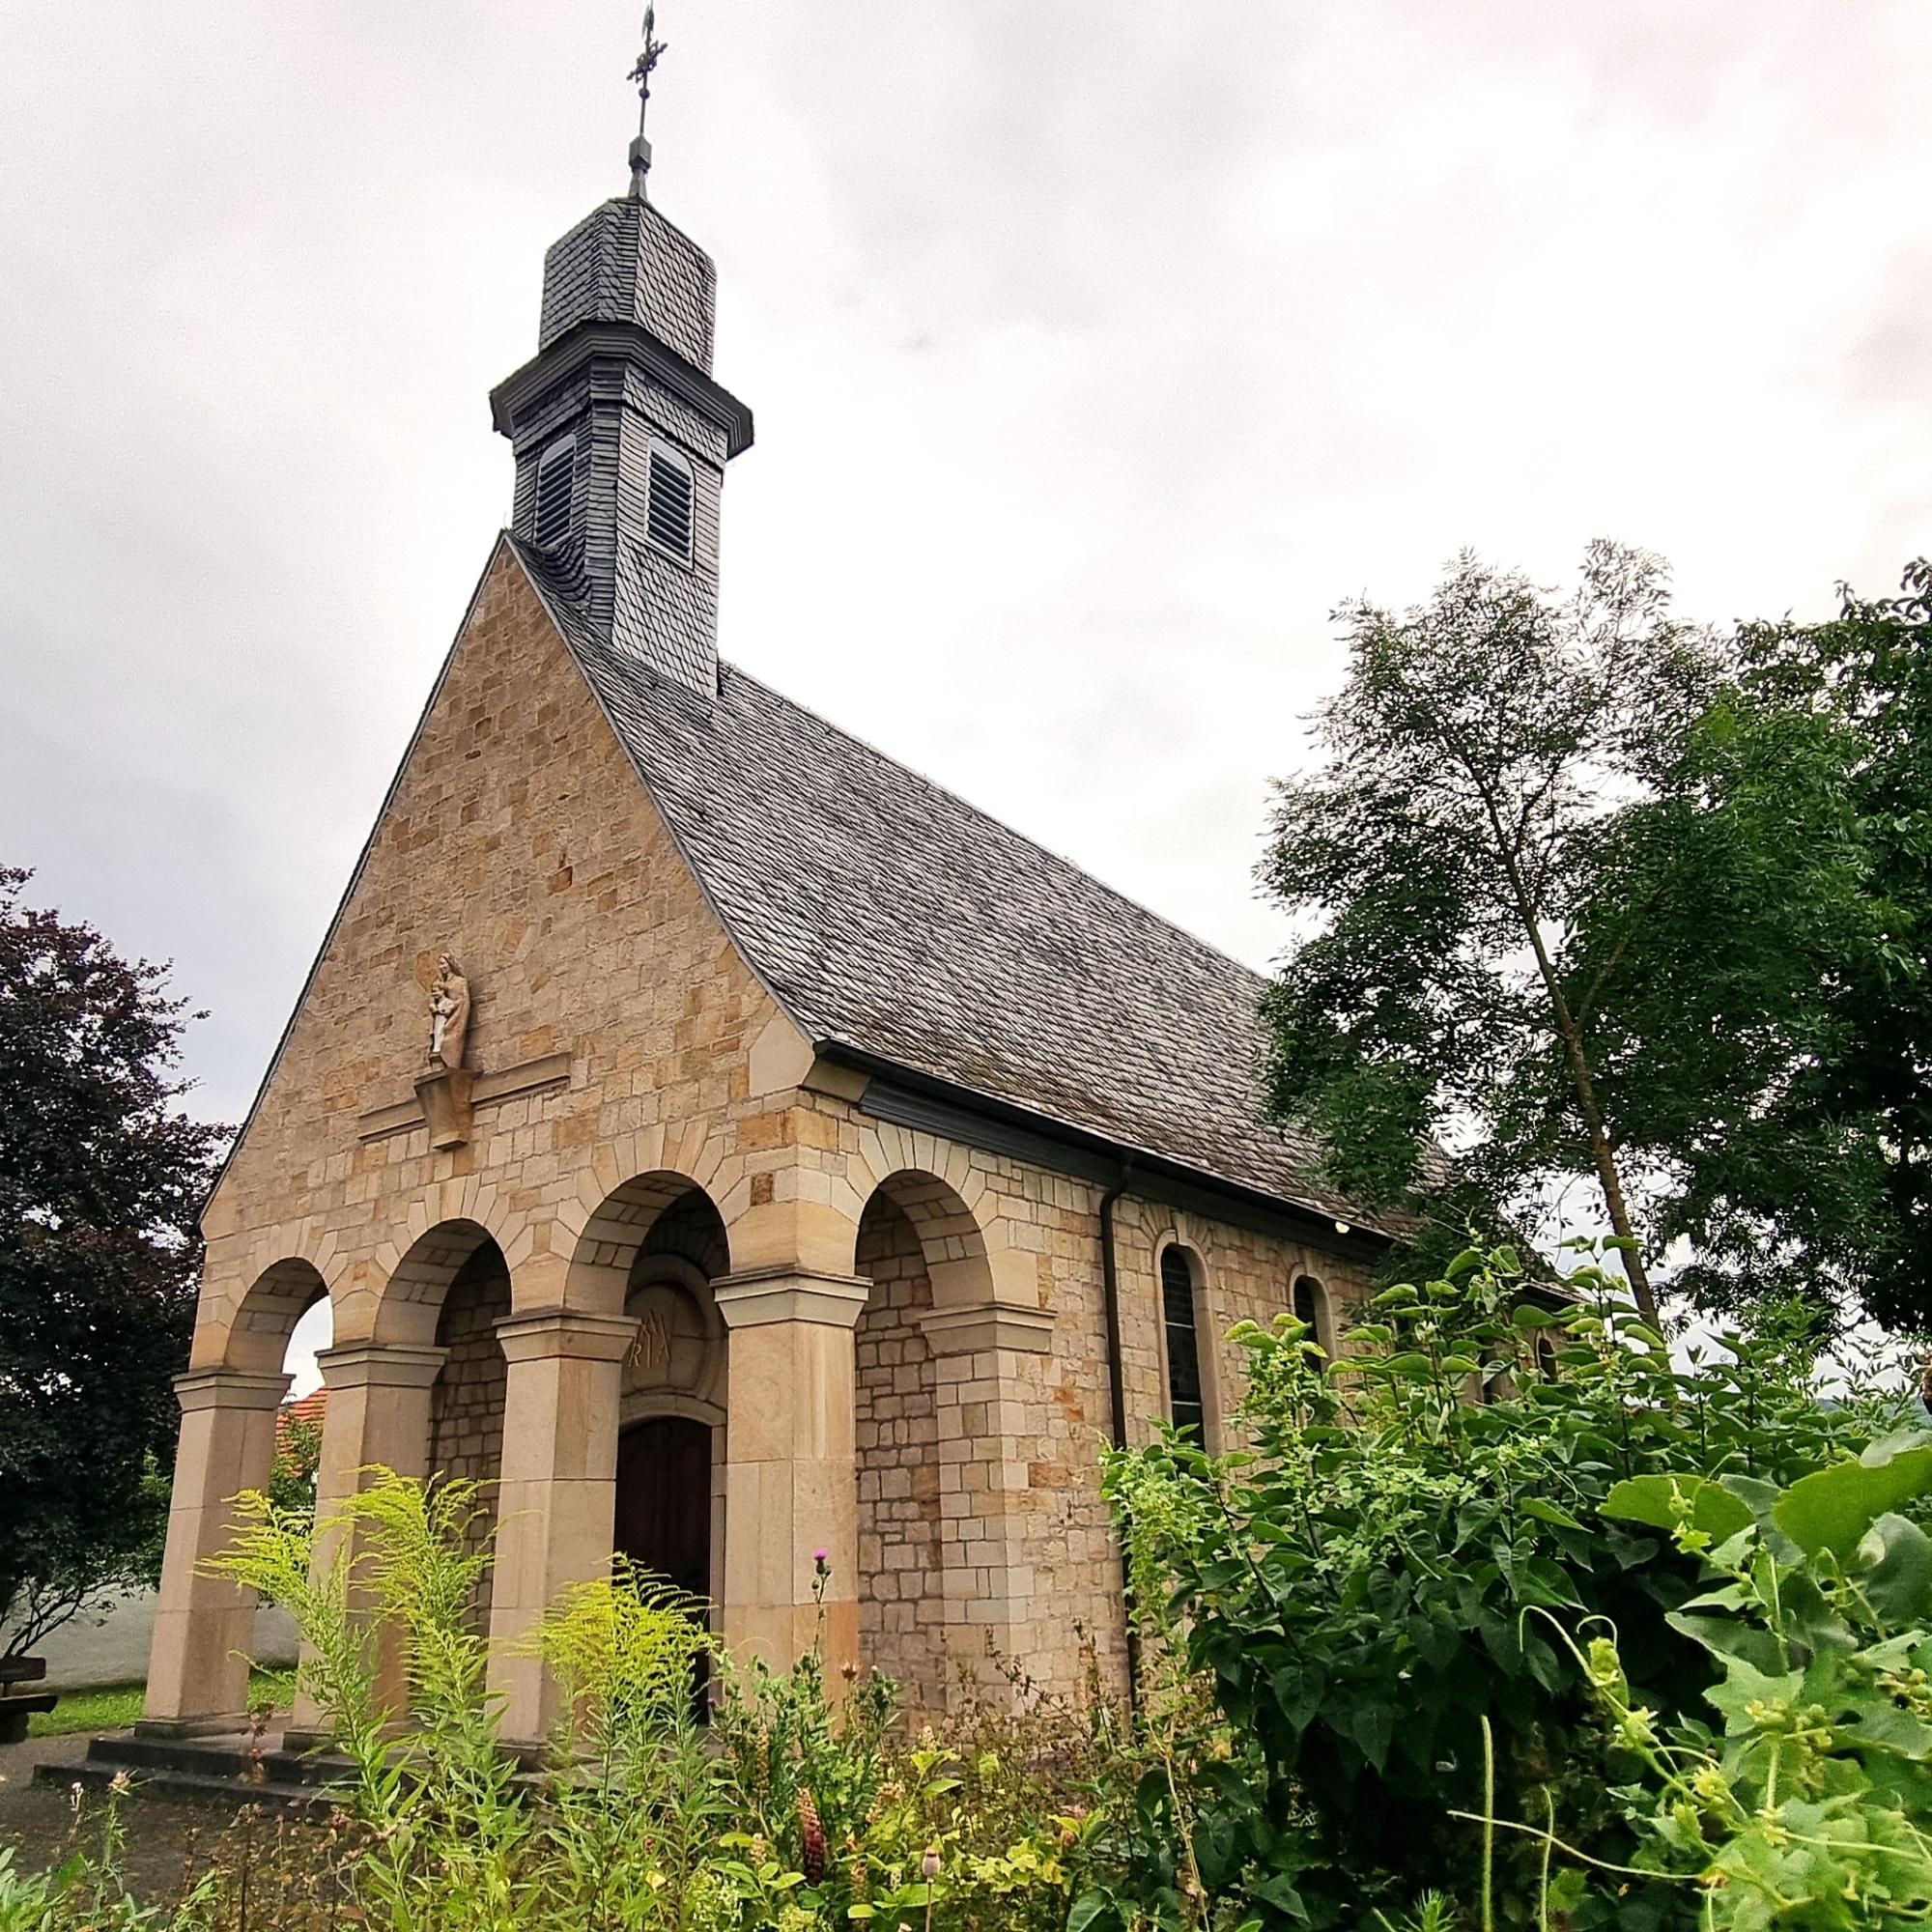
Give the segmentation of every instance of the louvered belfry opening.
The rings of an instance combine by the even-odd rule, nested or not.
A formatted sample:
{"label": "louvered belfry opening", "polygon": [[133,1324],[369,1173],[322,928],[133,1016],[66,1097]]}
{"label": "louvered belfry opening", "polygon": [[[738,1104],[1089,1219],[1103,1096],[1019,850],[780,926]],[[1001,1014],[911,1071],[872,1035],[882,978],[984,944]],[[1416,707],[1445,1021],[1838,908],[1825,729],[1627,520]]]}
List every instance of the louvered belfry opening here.
{"label": "louvered belfry opening", "polygon": [[1185,1251],[1172,1244],[1162,1252],[1161,1280],[1167,1352],[1169,1414],[1177,1428],[1192,1428],[1198,1442],[1205,1434],[1205,1407],[1195,1311],[1194,1276]]}
{"label": "louvered belfry opening", "polygon": [[657,547],[681,559],[691,559],[694,518],[692,475],[688,468],[662,446],[654,445],[649,452],[649,480],[647,509],[647,528],[650,539]]}
{"label": "louvered belfry opening", "polygon": [[567,440],[546,451],[539,464],[533,529],[533,538],[538,547],[552,553],[560,552],[569,541],[573,523],[575,469],[575,443]]}

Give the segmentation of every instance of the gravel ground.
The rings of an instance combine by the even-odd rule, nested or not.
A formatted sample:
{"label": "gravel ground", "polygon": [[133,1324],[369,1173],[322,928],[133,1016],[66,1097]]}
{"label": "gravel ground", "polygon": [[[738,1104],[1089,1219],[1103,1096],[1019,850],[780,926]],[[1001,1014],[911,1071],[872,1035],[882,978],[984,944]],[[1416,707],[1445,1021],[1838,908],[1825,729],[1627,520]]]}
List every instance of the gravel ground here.
{"label": "gravel ground", "polygon": [[[77,1812],[67,1789],[35,1787],[32,1777],[36,1765],[77,1765],[86,1754],[87,1737],[40,1739],[0,1747],[0,1845],[14,1845],[18,1869],[47,1868],[60,1863],[76,1841],[96,1849],[99,1844],[104,1801],[90,1794]],[[205,1862],[206,1850],[229,1823],[224,1814],[204,1806],[185,1806],[150,1797],[123,1800],[119,1811],[127,1838],[121,1861],[135,1894],[148,1901],[170,1899],[182,1889],[185,1872]]]}

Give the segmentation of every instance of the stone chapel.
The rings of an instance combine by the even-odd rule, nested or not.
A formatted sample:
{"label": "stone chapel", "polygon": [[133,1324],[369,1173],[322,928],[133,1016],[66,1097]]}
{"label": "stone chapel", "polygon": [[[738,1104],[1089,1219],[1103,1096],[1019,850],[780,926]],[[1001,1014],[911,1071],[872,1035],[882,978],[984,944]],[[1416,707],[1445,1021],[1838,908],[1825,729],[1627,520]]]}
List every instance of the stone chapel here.
{"label": "stone chapel", "polygon": [[928,1711],[1014,1660],[1039,1685],[1075,1690],[1088,1641],[1117,1682],[1125,1666],[1121,1566],[1099,1492],[1096,1449],[1169,1417],[1217,1441],[1238,1375],[1228,1328],[1293,1307],[1326,1336],[1366,1286],[1388,1235],[1317,1179],[1311,1146],[1261,1123],[1257,976],[718,657],[721,503],[727,466],[753,444],[753,412],[713,376],[714,265],[649,199],[641,136],[628,194],[598,207],[548,252],[536,354],[491,397],[515,464],[514,502],[205,1216],[206,1245],[144,1729],[177,1737],[242,1728],[252,1602],[198,1567],[227,1541],[234,1495],[268,1483],[290,1331],[318,1297],[331,1304],[321,1507],[373,1464],[487,1480],[498,1554],[482,1604],[509,1739],[534,1743],[554,1718],[554,1690],[516,1646],[548,1603],[621,1550],[702,1599],[729,1646],[784,1663],[812,1638],[815,1553],[825,1551],[828,1662],[884,1669]]}

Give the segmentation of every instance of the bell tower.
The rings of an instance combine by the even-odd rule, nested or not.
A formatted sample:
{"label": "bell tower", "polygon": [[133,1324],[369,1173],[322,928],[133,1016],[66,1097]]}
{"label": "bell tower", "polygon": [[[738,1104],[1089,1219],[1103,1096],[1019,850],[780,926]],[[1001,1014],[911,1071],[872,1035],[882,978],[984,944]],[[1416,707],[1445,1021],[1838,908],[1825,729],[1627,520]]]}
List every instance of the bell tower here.
{"label": "bell tower", "polygon": [[595,210],[547,251],[537,355],[492,392],[494,426],[510,440],[517,460],[512,531],[542,554],[592,635],[706,696],[716,693],[720,512],[724,468],[753,441],[752,412],[711,377],[716,273],[710,258],[650,203],[645,190],[652,154],[643,130],[652,72],[665,50],[646,13],[644,51],[633,72],[641,97],[639,132],[631,149],[631,190]]}

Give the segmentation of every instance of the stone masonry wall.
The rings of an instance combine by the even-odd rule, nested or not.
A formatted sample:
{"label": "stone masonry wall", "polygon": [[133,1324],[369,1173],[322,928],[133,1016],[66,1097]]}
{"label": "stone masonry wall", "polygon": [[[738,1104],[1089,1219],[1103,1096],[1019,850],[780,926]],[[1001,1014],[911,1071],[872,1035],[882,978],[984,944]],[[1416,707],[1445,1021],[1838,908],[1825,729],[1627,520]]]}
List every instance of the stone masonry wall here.
{"label": "stone masonry wall", "polygon": [[[980,1150],[970,1150],[867,1120],[860,1109],[826,1100],[814,1103],[838,1121],[838,1147],[855,1168],[882,1178],[908,1167],[940,1175],[960,1196],[990,1241],[1028,1259],[1028,1288],[1055,1316],[1049,1353],[996,1349],[933,1361],[946,1649],[949,1660],[974,1669],[987,1662],[987,1628],[1003,1616],[1011,1657],[1036,1684],[1074,1693],[1096,1660],[1103,1680],[1119,1688],[1125,1680],[1119,1559],[1099,1490],[1098,1458],[1111,1431],[1097,1185]],[[1338,1315],[1367,1292],[1370,1271],[1359,1257],[1188,1216],[1128,1194],[1116,1206],[1115,1224],[1129,1440],[1144,1441],[1166,1406],[1158,1252],[1176,1238],[1202,1256],[1207,1302],[1199,1331],[1211,1416],[1226,1416],[1240,1395],[1240,1353],[1224,1336],[1243,1318],[1264,1322],[1290,1306],[1294,1277],[1310,1272],[1329,1291]],[[923,1452],[908,1444],[901,1464],[909,1479]],[[1021,1270],[1009,1266],[1008,1293],[1020,1293]],[[1008,1602],[992,1601],[996,1577],[1007,1579]]]}
{"label": "stone masonry wall", "polygon": [[[501,551],[486,579],[270,1081],[206,1217],[209,1251],[194,1350],[197,1364],[242,1357],[234,1334],[242,1297],[261,1270],[291,1253],[314,1261],[330,1287],[336,1345],[376,1335],[382,1292],[418,1229],[454,1212],[481,1221],[504,1247],[522,1306],[561,1296],[561,1261],[588,1202],[636,1172],[671,1167],[708,1184],[728,1214],[749,1203],[752,1169],[764,1170],[763,1198],[784,1200],[792,1151],[748,1074],[752,1047],[778,1013],[711,912],[519,564]],[[362,1140],[360,1114],[410,1099],[427,1044],[426,988],[444,947],[461,961],[475,998],[467,1061],[486,1073],[567,1051],[567,1084],[477,1109],[469,1145],[434,1153],[421,1128]]]}
{"label": "stone masonry wall", "polygon": [[944,1707],[942,1552],[933,1364],[916,1316],[931,1306],[931,1287],[918,1233],[902,1209],[885,1196],[876,1196],[860,1222],[856,1272],[870,1278],[874,1288],[855,1333],[861,1638],[863,1662],[896,1679],[915,1710],[937,1711]]}

